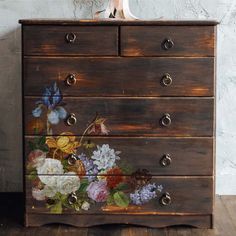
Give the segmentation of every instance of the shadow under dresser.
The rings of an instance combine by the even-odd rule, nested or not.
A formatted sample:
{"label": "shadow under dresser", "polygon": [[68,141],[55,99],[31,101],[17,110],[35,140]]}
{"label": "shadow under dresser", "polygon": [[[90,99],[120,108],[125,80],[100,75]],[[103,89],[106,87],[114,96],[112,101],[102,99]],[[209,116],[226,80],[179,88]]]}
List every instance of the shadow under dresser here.
{"label": "shadow under dresser", "polygon": [[25,226],[38,226],[50,223],[62,223],[82,227],[104,224],[122,223],[156,227],[163,227],[175,225],[188,225],[201,228],[213,228],[214,187],[215,121],[215,55],[216,29],[217,21],[152,21],[80,20],[26,19],[19,21],[22,25],[22,61],[24,140],[24,180],[25,202]]}

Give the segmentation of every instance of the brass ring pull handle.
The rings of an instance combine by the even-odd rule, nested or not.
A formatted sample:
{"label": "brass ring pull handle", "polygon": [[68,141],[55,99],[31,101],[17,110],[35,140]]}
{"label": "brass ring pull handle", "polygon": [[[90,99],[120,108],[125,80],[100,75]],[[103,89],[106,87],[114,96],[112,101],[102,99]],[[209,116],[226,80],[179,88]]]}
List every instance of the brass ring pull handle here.
{"label": "brass ring pull handle", "polygon": [[78,199],[75,193],[71,193],[68,197],[68,202],[71,206],[72,205],[76,203]]}
{"label": "brass ring pull handle", "polygon": [[69,156],[67,160],[68,164],[70,165],[74,165],[76,163],[77,159],[76,155],[72,154],[70,155]]}
{"label": "brass ring pull handle", "polygon": [[170,154],[166,154],[161,158],[160,163],[162,167],[166,167],[170,165],[172,161],[171,156]]}
{"label": "brass ring pull handle", "polygon": [[166,113],[165,113],[161,119],[161,125],[165,127],[167,127],[171,125],[171,119],[170,114]]}
{"label": "brass ring pull handle", "polygon": [[168,50],[174,47],[174,42],[169,38],[168,38],[164,40],[162,44],[162,45],[164,49],[164,50]]}
{"label": "brass ring pull handle", "polygon": [[68,44],[69,43],[74,43],[76,39],[76,35],[74,33],[70,32],[71,33],[67,33],[65,37]]}
{"label": "brass ring pull handle", "polygon": [[164,193],[160,199],[160,203],[161,205],[166,206],[171,204],[171,197],[169,193],[167,192],[165,193]]}
{"label": "brass ring pull handle", "polygon": [[68,126],[70,126],[75,125],[77,121],[76,117],[74,113],[72,113],[67,117],[66,122]]}
{"label": "brass ring pull handle", "polygon": [[65,81],[66,85],[70,86],[76,84],[76,76],[73,74],[69,74],[66,79]]}
{"label": "brass ring pull handle", "polygon": [[166,87],[170,86],[172,83],[172,79],[170,75],[171,74],[165,73],[162,78],[161,81],[162,85]]}

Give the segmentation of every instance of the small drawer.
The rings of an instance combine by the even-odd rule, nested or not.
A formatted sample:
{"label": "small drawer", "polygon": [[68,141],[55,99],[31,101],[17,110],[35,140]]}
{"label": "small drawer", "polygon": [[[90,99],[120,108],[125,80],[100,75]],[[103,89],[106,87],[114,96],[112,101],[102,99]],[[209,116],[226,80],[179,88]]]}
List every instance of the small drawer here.
{"label": "small drawer", "polygon": [[[103,176],[90,181],[85,175],[82,179],[77,176],[63,175],[56,175],[54,176],[39,176],[34,180],[30,180],[26,175],[26,209],[27,213],[58,214],[125,214],[129,213],[132,214],[172,214],[176,215],[181,214],[211,214],[213,206],[213,182],[212,177],[158,177],[140,176],[131,176],[133,177],[125,176]],[[116,187],[114,183],[119,183]]]}
{"label": "small drawer", "polygon": [[[127,136],[131,135],[138,136],[213,136],[214,99],[210,98],[116,98],[105,98],[101,97],[85,98],[77,98],[57,96],[58,97],[47,97],[53,90],[46,90],[45,94],[42,98],[38,97],[25,97],[25,110],[24,114],[25,128],[25,134],[28,135],[43,134],[41,135],[50,134],[59,135],[65,132],[71,132],[77,135],[81,135],[85,133],[88,135],[98,135],[101,133],[112,135],[118,135]],[[55,94],[59,95],[59,91],[55,88]],[[103,127],[108,126],[108,130]]]}
{"label": "small drawer", "polygon": [[115,56],[118,52],[118,28],[114,26],[95,26],[45,26],[23,26],[23,51],[24,55],[91,55],[111,55]]}
{"label": "small drawer", "polygon": [[[64,172],[69,169],[77,171],[81,174],[85,174],[85,167],[88,159],[94,162],[95,153],[101,149],[97,145],[102,148],[109,147],[107,150],[119,153],[119,159],[113,163],[121,170],[117,172],[107,172],[111,175],[131,175],[138,170],[146,170],[149,174],[158,176],[165,175],[212,175],[213,167],[213,138],[207,138],[140,138],[130,137],[126,138],[122,137],[93,137],[71,136],[49,136],[29,137],[25,137],[25,155],[26,173],[29,175],[34,175],[36,168],[38,162],[43,161],[47,158],[62,160]],[[93,175],[97,173],[87,171],[86,175]],[[64,147],[60,146],[60,143],[64,143]]]}
{"label": "small drawer", "polygon": [[189,56],[193,57],[206,56],[214,56],[215,54],[214,48],[215,36],[215,28],[212,26],[122,26],[121,29],[121,55],[126,56]]}
{"label": "small drawer", "polygon": [[214,96],[214,58],[156,58],[152,57],[142,58],[122,58],[114,57],[100,58],[56,57],[58,58],[42,57],[38,58],[34,57],[27,57],[24,61],[24,91],[25,95],[36,95],[41,96],[42,92],[42,86],[49,86],[56,81],[63,95],[68,96],[161,96]]}

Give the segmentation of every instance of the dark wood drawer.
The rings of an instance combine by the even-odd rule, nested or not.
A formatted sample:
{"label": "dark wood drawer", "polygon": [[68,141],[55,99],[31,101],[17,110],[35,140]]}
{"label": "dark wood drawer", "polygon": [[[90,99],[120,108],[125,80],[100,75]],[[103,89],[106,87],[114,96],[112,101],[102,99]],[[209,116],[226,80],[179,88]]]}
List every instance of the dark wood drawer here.
{"label": "dark wood drawer", "polygon": [[[139,135],[162,136],[213,136],[213,122],[214,100],[210,98],[145,98],[93,98],[71,98],[67,97],[62,100],[55,97],[45,98],[43,100],[39,98],[25,97],[25,110],[24,115],[25,119],[26,135],[43,134],[47,134],[46,127],[49,134],[52,133],[56,135],[69,131],[77,135],[82,135],[88,125],[94,126],[97,122],[93,121],[101,118],[105,120],[111,135],[120,135],[125,136],[130,135],[141,136]],[[59,117],[58,112],[62,105],[66,111],[69,119],[65,118],[65,121]],[[65,123],[76,123],[70,126]],[[32,112],[38,117],[33,117]],[[47,121],[50,122],[47,127]]]}
{"label": "dark wood drawer", "polygon": [[[75,168],[76,164],[69,165],[72,153],[77,153],[76,159],[85,161],[79,154],[84,153],[89,158],[98,150],[97,145],[109,145],[110,149],[121,152],[120,156],[120,160],[117,161],[117,166],[121,167],[122,171],[119,175],[130,175],[138,169],[145,169],[152,175],[212,175],[213,169],[213,138],[136,138],[132,137],[124,138],[113,137],[115,138],[103,137],[86,137],[81,139],[82,136],[72,137],[65,142],[68,147],[81,140],[81,145],[76,149],[69,151],[61,149],[59,144],[58,150],[48,142],[52,140],[55,143],[63,140],[63,136],[58,137],[48,136],[47,138],[43,137],[28,137],[25,138],[25,146],[26,154],[25,159],[27,174],[34,173],[34,161],[42,157],[64,159],[67,161],[66,166],[70,166],[71,169]],[[91,146],[86,147],[89,142]]]}
{"label": "dark wood drawer", "polygon": [[32,57],[24,59],[24,89],[25,95],[36,95],[41,96],[44,86],[50,86],[56,81],[63,95],[68,96],[214,96],[214,88],[213,84],[214,78],[214,58],[114,58],[68,58],[63,57],[59,58],[50,58],[46,57],[42,58]]}
{"label": "dark wood drawer", "polygon": [[24,55],[98,55],[117,55],[118,51],[118,28],[114,26],[74,26],[31,26],[23,26],[23,44],[24,46],[23,51]]}
{"label": "dark wood drawer", "polygon": [[[127,186],[125,190],[119,190],[119,194],[114,197],[110,197],[108,201],[108,196],[117,193],[115,187],[112,192],[109,186],[109,180],[104,180],[99,189],[95,191],[96,185],[100,184],[95,180],[92,185],[93,186],[87,187],[90,183],[85,181],[87,178],[80,179],[75,176],[54,176],[56,185],[55,189],[50,192],[47,188],[47,195],[53,196],[57,193],[56,197],[49,197],[43,201],[43,195],[39,192],[46,186],[40,181],[42,180],[48,183],[46,179],[40,176],[40,180],[36,181],[27,180],[26,187],[26,211],[29,213],[49,213],[82,214],[137,214],[172,214],[176,215],[181,214],[208,214],[212,212],[213,196],[213,184],[212,177],[154,177],[148,182],[143,181],[143,185],[137,185],[137,181],[130,177],[126,177],[122,180],[123,186]],[[135,189],[139,192],[150,183],[155,183],[156,187],[150,187],[151,191],[155,191],[157,193],[145,201],[141,200],[139,205],[135,205],[138,203],[137,196],[133,196]],[[85,200],[90,203],[90,208],[86,210],[81,209],[79,202]],[[70,205],[68,199],[73,200],[78,204],[77,211],[75,209],[75,203]],[[70,188],[75,190],[75,195],[71,197],[69,192]],[[37,200],[32,197],[32,189],[34,192],[34,197],[42,200]],[[98,191],[103,191],[103,194],[99,195]],[[50,185],[53,181],[49,181]],[[81,184],[75,184],[79,182]],[[38,189],[40,184],[40,190]]]}
{"label": "dark wood drawer", "polygon": [[126,56],[192,56],[190,57],[199,56],[215,56],[214,48],[215,34],[213,26],[157,26],[159,27],[151,26],[121,26],[121,55]]}

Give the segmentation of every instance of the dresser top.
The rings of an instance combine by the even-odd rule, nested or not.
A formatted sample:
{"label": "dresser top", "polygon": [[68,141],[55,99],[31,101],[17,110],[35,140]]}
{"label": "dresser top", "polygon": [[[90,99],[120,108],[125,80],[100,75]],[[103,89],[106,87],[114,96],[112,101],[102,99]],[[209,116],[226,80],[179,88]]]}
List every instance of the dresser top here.
{"label": "dresser top", "polygon": [[175,26],[182,25],[216,25],[219,23],[215,20],[171,20],[164,19],[142,20],[127,20],[105,19],[98,19],[100,20],[92,19],[79,19],[81,20],[75,19],[22,19],[18,22],[24,25],[158,25],[171,25]]}

